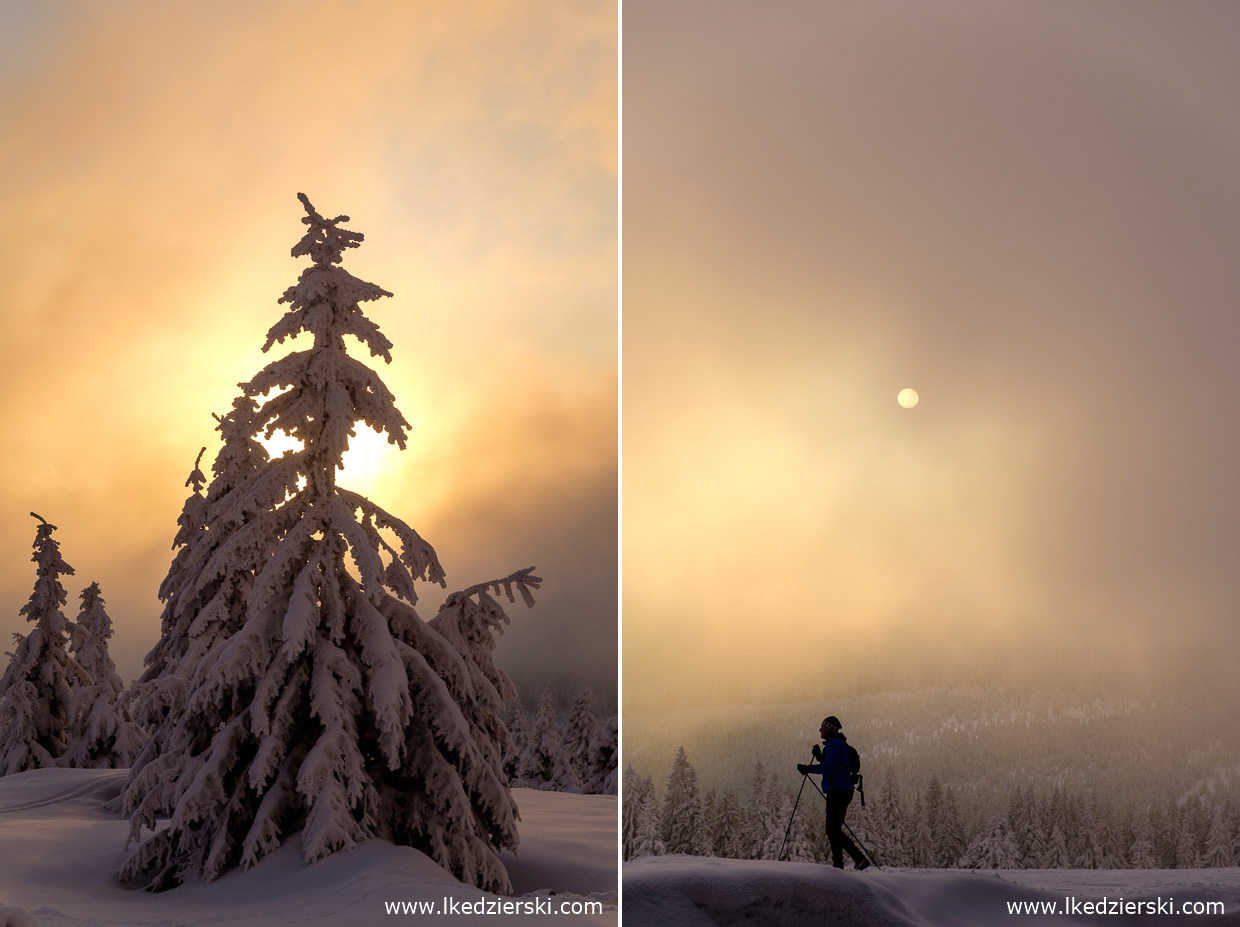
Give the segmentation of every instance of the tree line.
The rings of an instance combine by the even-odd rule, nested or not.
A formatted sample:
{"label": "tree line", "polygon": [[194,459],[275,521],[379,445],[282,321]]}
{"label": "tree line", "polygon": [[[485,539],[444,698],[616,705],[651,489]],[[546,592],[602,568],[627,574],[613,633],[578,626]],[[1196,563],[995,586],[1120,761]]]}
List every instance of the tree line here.
{"label": "tree line", "polygon": [[[1030,784],[1010,790],[1006,807],[989,814],[961,799],[952,787],[933,775],[924,789],[903,793],[894,767],[887,767],[877,793],[868,794],[865,808],[855,799],[847,823],[883,866],[930,868],[1012,868],[1173,869],[1236,866],[1240,860],[1240,805],[1230,798],[1214,801],[1205,795],[1153,804],[1114,806],[1098,794],[1069,793],[1060,786],[1041,793]],[[830,863],[823,825],[823,803],[811,776],[800,795],[759,762],[754,766],[750,795],[743,802],[734,788],[700,790],[695,769],[681,747],[659,798],[651,776],[638,776],[629,765],[623,773],[622,850],[624,860],[650,855],[681,854],[764,860],[782,859]]]}

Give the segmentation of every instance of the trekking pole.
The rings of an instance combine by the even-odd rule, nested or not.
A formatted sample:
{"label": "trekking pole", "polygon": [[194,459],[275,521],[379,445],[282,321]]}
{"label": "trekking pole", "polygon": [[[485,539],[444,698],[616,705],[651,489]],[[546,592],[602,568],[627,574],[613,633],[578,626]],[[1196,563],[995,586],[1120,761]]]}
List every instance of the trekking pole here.
{"label": "trekking pole", "polygon": [[806,781],[808,781],[808,774],[804,774],[801,788],[799,792],[791,814],[784,838],[777,861],[782,861],[785,847],[786,846],[799,801],[804,789]]}
{"label": "trekking pole", "polygon": [[[881,871],[884,869],[869,849],[864,846],[846,822],[841,822],[842,829],[847,831],[847,835],[857,846],[871,863]],[[827,801],[826,795],[817,784],[815,784],[817,792]]]}
{"label": "trekking pole", "polygon": [[883,872],[883,867],[878,863],[871,851],[867,848],[862,843],[846,822],[841,825],[844,830],[852,841],[879,870]]}

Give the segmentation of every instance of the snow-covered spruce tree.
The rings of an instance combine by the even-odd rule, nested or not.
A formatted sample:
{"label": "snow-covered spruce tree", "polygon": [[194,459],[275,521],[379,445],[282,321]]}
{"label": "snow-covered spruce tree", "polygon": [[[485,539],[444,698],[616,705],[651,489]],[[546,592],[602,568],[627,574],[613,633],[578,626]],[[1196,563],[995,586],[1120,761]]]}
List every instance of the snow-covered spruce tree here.
{"label": "snow-covered spruce tree", "polygon": [[665,855],[666,847],[660,835],[661,827],[659,819],[658,806],[651,777],[638,777],[630,766],[626,767],[622,815],[622,857],[625,861],[643,856]]}
{"label": "snow-covered spruce tree", "polygon": [[602,724],[590,748],[589,778],[583,783],[583,791],[590,794],[608,794],[613,795],[617,793],[618,743],[618,716],[612,716]]}
{"label": "snow-covered spruce tree", "polygon": [[134,777],[151,761],[166,752],[166,735],[176,727],[165,720],[183,715],[191,675],[207,652],[239,631],[245,623],[245,604],[255,577],[274,550],[275,538],[256,539],[247,552],[250,564],[236,562],[231,570],[207,569],[227,541],[260,510],[261,505],[276,506],[279,487],[269,488],[270,498],[237,504],[241,486],[248,486],[269,462],[269,455],[257,438],[259,404],[245,394],[234,399],[232,410],[226,416],[215,416],[223,444],[212,466],[213,478],[204,495],[205,476],[199,468],[204,448],[185,484],[193,489],[184,505],[172,547],[178,551],[158,592],[165,605],[161,618],[161,637],[145,660],[145,670],[134,685],[137,719],[153,734],[132,767]]}
{"label": "snow-covered spruce tree", "polygon": [[681,745],[675,758],[664,795],[662,810],[662,836],[668,854],[704,855],[710,852],[710,836],[703,818],[702,800],[699,791],[696,771],[688,760],[685,750]]}
{"label": "snow-covered spruce tree", "polygon": [[588,687],[583,687],[575,697],[567,718],[563,743],[563,751],[579,782],[583,787],[592,775],[590,751],[598,733],[598,725],[591,711],[593,699],[592,693]]}
{"label": "snow-covered spruce tree", "polygon": [[107,642],[114,632],[98,584],[93,582],[80,593],[81,607],[71,637],[73,656],[92,682],[74,688],[69,744],[63,759],[64,765],[81,768],[129,768],[147,739],[146,732],[132,721],[127,705],[123,685],[110,656]]}
{"label": "snow-covered spruce tree", "polygon": [[771,792],[763,765],[759,759],[756,763],[752,781],[752,790],[746,813],[747,827],[742,839],[745,850],[745,859],[764,859],[763,851],[769,835],[778,827],[775,810],[771,806]]}
{"label": "snow-covered spruce tree", "polygon": [[974,838],[961,861],[961,868],[1019,869],[1021,857],[1005,813],[1000,812],[992,818],[989,828],[979,832]]}
{"label": "snow-covered spruce tree", "polygon": [[0,775],[60,765],[68,745],[67,738],[72,709],[73,686],[90,685],[90,678],[69,653],[68,645],[73,626],[61,611],[68,597],[58,577],[75,573],[60,555],[59,543],[51,537],[56,528],[32,511],[31,515],[39,520],[32,559],[37,565],[37,576],[32,595],[19,612],[36,625],[27,635],[14,634],[17,647],[0,682]]}
{"label": "snow-covered spruce tree", "polygon": [[745,824],[744,811],[735,790],[728,788],[716,803],[713,820],[708,822],[711,833],[712,850],[715,856],[739,859],[744,857],[743,833]]}
{"label": "snow-covered spruce tree", "polygon": [[476,585],[448,596],[435,618],[430,621],[430,627],[446,639],[464,658],[472,694],[471,710],[466,715],[472,736],[486,762],[505,784],[509,781],[502,764],[514,745],[503,720],[505,702],[517,699],[517,691],[509,677],[494,665],[495,635],[503,633],[503,626],[511,622],[502,606],[490,593],[503,594],[511,604],[515,601],[514,588],[529,608],[534,602],[531,590],[539,588],[541,579],[533,574],[534,567],[529,567],[503,578]]}
{"label": "snow-covered spruce tree", "polygon": [[528,741],[528,721],[524,708],[518,699],[508,701],[505,712],[506,724],[509,734],[509,746],[502,760],[502,764],[506,780],[515,785],[519,779],[520,760]]}
{"label": "snow-covered spruce tree", "polygon": [[522,785],[538,789],[560,791],[577,787],[578,782],[563,748],[563,735],[559,727],[551,685],[547,684],[541,693],[533,725],[528,732],[528,740],[519,763],[519,780]]}
{"label": "snow-covered spruce tree", "polygon": [[[124,798],[134,847],[118,872],[124,880],[149,880],[151,889],[167,889],[194,875],[211,879],[232,866],[251,866],[297,832],[307,862],[377,836],[422,850],[462,880],[492,891],[508,891],[509,881],[497,853],[517,845],[516,809],[492,741],[478,742],[477,731],[489,729],[491,694],[478,688],[485,668],[416,615],[415,580],[444,583],[435,551],[409,525],[335,482],[356,423],[363,422],[403,449],[408,426],[378,374],[346,353],[343,336],[350,335],[388,362],[391,344],[362,312],[359,304],[391,294],[339,268],[344,250],[359,246],[363,236],[340,227],[347,217],[324,219],[301,194],[309,229],[291,253],[313,261],[280,299],[291,307],[269,332],[264,348],[306,332],[314,343],[272,363],[241,388],[246,396],[220,424],[225,440],[206,499],[205,527],[188,540],[189,553],[166,595],[165,639],[148,660],[149,681],[176,673],[184,682],[184,698],[170,702],[156,735],[160,748],[131,776]],[[266,461],[247,442],[280,431],[301,442],[301,448]],[[148,834],[159,814],[170,815],[167,828]]]}

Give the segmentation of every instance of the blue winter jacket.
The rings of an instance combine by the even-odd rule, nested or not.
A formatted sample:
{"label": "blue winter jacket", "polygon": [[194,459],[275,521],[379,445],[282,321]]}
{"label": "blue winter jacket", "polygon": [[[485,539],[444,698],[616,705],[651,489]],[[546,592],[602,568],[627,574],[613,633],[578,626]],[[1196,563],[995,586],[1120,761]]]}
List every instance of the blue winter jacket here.
{"label": "blue winter jacket", "polygon": [[822,775],[822,788],[824,792],[835,790],[854,790],[849,767],[849,757],[846,739],[842,733],[836,733],[824,742],[821,762],[809,766],[809,773]]}

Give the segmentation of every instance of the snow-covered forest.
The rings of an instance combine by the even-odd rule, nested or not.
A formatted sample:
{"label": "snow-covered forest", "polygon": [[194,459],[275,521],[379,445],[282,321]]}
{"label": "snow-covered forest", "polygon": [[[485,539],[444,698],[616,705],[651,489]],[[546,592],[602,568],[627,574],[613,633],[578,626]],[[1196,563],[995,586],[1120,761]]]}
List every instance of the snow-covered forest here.
{"label": "snow-covered forest", "polygon": [[[840,717],[851,718],[848,741],[862,753],[867,805],[855,799],[847,815],[850,826],[884,865],[997,868],[1186,868],[1234,866],[1240,862],[1240,745],[1217,716],[1227,705],[1184,691],[1174,698],[1045,699],[1030,695],[1000,699],[983,690],[940,690],[861,696],[838,700]],[[794,765],[807,761],[817,703],[772,710],[770,706],[727,707],[728,721],[709,719],[715,708],[668,715],[626,753],[626,790],[623,816],[625,857],[683,852],[751,859],[775,859],[801,782]],[[810,784],[802,795],[785,857],[825,860],[821,799]],[[650,760],[654,742],[671,758],[676,722],[711,731],[661,767]]]}
{"label": "snow-covered forest", "polygon": [[[129,769],[115,805],[129,818],[128,854],[118,868],[120,879],[159,891],[255,865],[293,838],[308,864],[376,838],[421,851],[461,881],[498,894],[513,890],[501,856],[520,844],[513,785],[583,793],[616,793],[617,720],[594,718],[590,692],[582,691],[561,724],[548,687],[532,719],[519,708],[515,686],[493,660],[495,637],[511,621],[500,600],[532,606],[541,581],[531,566],[448,594],[429,622],[415,611],[421,584],[447,586],[436,550],[403,520],[336,482],[358,424],[370,427],[403,450],[410,427],[377,373],[346,351],[346,335],[389,363],[392,345],[360,305],[392,295],[342,268],[344,251],[360,246],[364,236],[343,227],[348,217],[325,218],[300,194],[307,229],[291,254],[311,261],[278,301],[289,307],[269,331],[263,349],[306,335],[310,343],[275,360],[246,383],[216,426],[223,443],[207,476],[195,460],[172,546],[175,553],[158,595],[164,606],[160,632],[139,679],[125,690],[106,648],[112,629],[99,585],[87,585],[76,622],[64,615],[68,595],[61,580],[75,573],[61,555],[53,526],[36,514],[34,591],[21,614],[35,626],[18,638],[0,685],[0,775],[67,767]],[[260,441],[281,432],[298,447],[275,458]]]}

